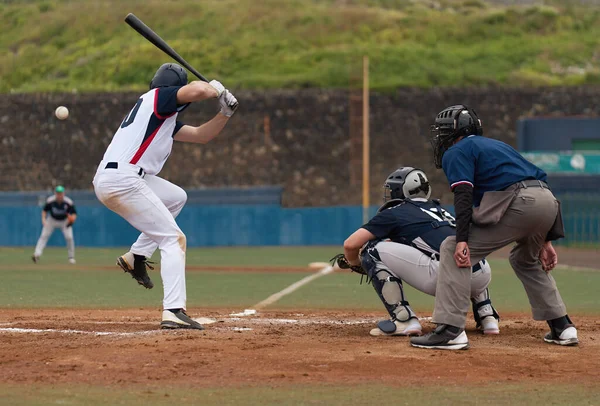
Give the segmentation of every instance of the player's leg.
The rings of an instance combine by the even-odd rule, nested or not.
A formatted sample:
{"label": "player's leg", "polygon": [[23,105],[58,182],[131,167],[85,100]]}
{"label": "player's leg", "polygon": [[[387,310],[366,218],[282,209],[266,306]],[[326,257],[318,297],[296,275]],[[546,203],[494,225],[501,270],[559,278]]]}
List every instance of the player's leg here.
{"label": "player's leg", "polygon": [[499,316],[492,304],[488,287],[491,281],[491,269],[488,261],[482,260],[479,264],[479,269],[473,272],[471,280],[471,299],[473,307],[473,312],[477,327],[481,330],[483,334],[499,334]]}
{"label": "player's leg", "polygon": [[[383,262],[390,270],[395,275],[419,291],[435,296],[439,265],[439,261],[410,246],[391,242],[382,242],[377,245],[377,250]],[[497,320],[497,314],[493,308],[486,288],[491,280],[491,269],[487,261],[483,260],[473,266],[471,277],[471,300],[478,311],[474,312],[477,325],[487,334],[495,334],[499,332]],[[484,318],[486,323],[481,323]],[[486,319],[489,315],[492,319]]]}
{"label": "player's leg", "polygon": [[[369,278],[376,292],[390,315],[390,319],[379,322],[377,328],[371,330],[370,335],[421,335],[421,326],[415,313],[406,299],[402,279],[395,270],[400,267],[407,267],[419,262],[418,254],[423,253],[411,247],[389,242],[381,242],[377,244],[370,243],[363,251],[361,255],[362,266],[368,272]],[[394,263],[392,267],[382,259],[382,252],[389,252],[390,250],[402,257],[400,251],[406,251],[404,257],[409,257],[400,264]],[[422,272],[427,272],[426,265],[422,265]]]}
{"label": "player's leg", "polygon": [[75,248],[73,232],[73,227],[67,227],[66,221],[64,221],[61,227],[66,243],[68,252],[68,259],[70,264],[75,264]]}
{"label": "player's leg", "polygon": [[[459,350],[468,348],[468,338],[464,330],[468,311],[472,296],[471,289],[472,268],[459,268],[454,259],[454,254],[456,246],[456,237],[452,236],[445,239],[440,248],[440,261],[438,278],[436,286],[436,297],[433,316],[433,322],[439,325],[435,331],[421,338],[411,338],[411,345],[422,348]],[[498,224],[482,228],[472,224],[469,233],[469,246],[471,254],[471,263],[477,263],[493,252],[509,244],[515,240],[515,228],[503,223],[504,217]]]}
{"label": "player's leg", "polygon": [[558,204],[549,190],[540,188],[528,188],[521,191],[523,211],[531,217],[530,231],[527,235],[520,239],[510,253],[509,260],[516,274],[521,281],[527,294],[532,309],[533,319],[538,320],[547,320],[552,332],[544,339],[548,342],[564,345],[574,345],[578,343],[576,330],[567,314],[566,308],[552,275],[544,271],[539,260],[539,253],[545,241],[546,235],[553,223],[558,209]]}
{"label": "player's leg", "polygon": [[37,242],[32,259],[35,263],[42,255],[45,247],[54,230],[57,226],[57,221],[49,215],[45,223],[40,236]]}
{"label": "player's leg", "polygon": [[98,176],[95,181],[95,189],[98,197],[107,207],[123,217],[133,226],[157,243],[161,253],[161,275],[164,289],[163,310],[163,321],[160,325],[164,328],[191,328],[202,329],[201,325],[195,322],[185,315],[186,301],[185,262],[186,238],[167,208],[147,184],[140,177],[133,176]]}
{"label": "player's leg", "polygon": [[[167,208],[174,218],[178,216],[187,201],[187,194],[182,188],[168,181],[157,176],[147,175],[143,178],[146,183]],[[152,256],[159,245],[145,234],[141,233],[136,241],[132,246],[129,252],[125,254],[121,257],[119,262],[120,266],[133,267],[136,256],[139,256],[138,260],[144,261]]]}

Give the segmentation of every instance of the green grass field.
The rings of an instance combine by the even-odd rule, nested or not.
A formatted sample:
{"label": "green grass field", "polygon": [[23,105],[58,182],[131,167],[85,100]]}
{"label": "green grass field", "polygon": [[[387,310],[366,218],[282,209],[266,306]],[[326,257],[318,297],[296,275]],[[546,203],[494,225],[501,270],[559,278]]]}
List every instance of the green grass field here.
{"label": "green grass field", "polygon": [[[212,405],[317,405],[377,404],[395,399],[394,404],[530,405],[536,403],[551,405],[579,404],[594,405],[600,397],[600,388],[581,385],[561,385],[521,383],[508,385],[493,382],[470,388],[467,397],[457,377],[457,386],[435,386],[424,381],[423,386],[399,389],[400,382],[376,385],[341,386],[337,385],[251,386],[228,389],[204,388],[173,391],[168,388],[104,387],[81,385],[36,385],[0,384],[0,404],[5,405],[165,405],[174,403]],[[111,267],[122,249],[77,249],[78,265],[67,265],[65,248],[48,248],[38,266],[30,262],[30,248],[0,248],[0,308],[148,308],[154,311],[160,307],[162,294],[157,270],[150,273],[157,287],[149,291],[142,288],[120,270]],[[192,313],[201,308],[225,308],[233,310],[243,310],[307,275],[303,272],[278,273],[218,271],[190,271],[188,275],[188,307]],[[354,274],[339,272],[323,277],[287,296],[271,307],[277,309],[363,309],[385,313],[371,286],[359,284],[360,278]],[[245,247],[237,248],[189,249],[188,265],[240,266],[257,265],[304,266],[313,261],[326,261],[339,251],[338,247]],[[553,271],[571,315],[600,314],[600,300],[597,295],[597,288],[600,284],[600,271],[564,270]],[[494,260],[493,265],[492,298],[499,312],[528,312],[528,305],[525,293],[505,260]],[[433,299],[409,288],[408,293],[411,304],[424,315],[431,315]]]}
{"label": "green grass field", "polygon": [[146,88],[158,64],[169,59],[122,22],[126,14],[133,11],[206,76],[218,78],[230,88],[300,88],[305,87],[346,88],[352,75],[359,75],[362,55],[371,57],[371,85],[373,89],[390,91],[399,86],[457,86],[501,84],[512,86],[567,85],[600,83],[600,73],[597,62],[597,39],[600,34],[600,9],[576,0],[546,0],[543,6],[503,6],[480,0],[261,0],[186,0],[170,1],[154,0],[104,1],[31,0],[0,2],[0,92],[140,90]]}
{"label": "green grass field", "polygon": [[[0,307],[76,307],[97,308],[160,307],[162,295],[158,271],[149,271],[157,286],[149,291],[136,286],[135,282],[114,265],[116,257],[123,253],[123,249],[79,249],[77,253],[78,264],[72,266],[66,263],[65,250],[60,248],[47,249],[38,267],[30,262],[30,248],[0,248],[0,272],[3,282],[0,286]],[[243,308],[253,305],[307,275],[301,272],[271,273],[240,271],[192,271],[187,273],[188,307]],[[312,261],[327,261],[342,249],[337,247],[231,247],[233,248],[189,249],[187,257],[187,265],[244,266],[252,265],[285,266],[305,266]],[[338,272],[321,278],[289,295],[276,304],[276,308],[289,308],[378,309],[382,307],[371,286],[359,283],[360,275],[343,272]],[[600,272],[560,269],[553,272],[565,300],[572,312],[595,313],[600,312],[600,298],[596,295],[600,280]],[[523,288],[506,261],[492,260],[493,277],[491,287],[493,301],[500,311],[527,311],[528,303]],[[431,311],[434,298],[408,288],[410,302],[417,309]]]}

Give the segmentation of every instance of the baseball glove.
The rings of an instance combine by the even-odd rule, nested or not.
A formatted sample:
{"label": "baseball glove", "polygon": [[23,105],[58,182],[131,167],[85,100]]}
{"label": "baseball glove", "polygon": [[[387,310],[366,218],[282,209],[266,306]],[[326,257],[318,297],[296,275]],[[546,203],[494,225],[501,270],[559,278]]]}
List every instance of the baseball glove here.
{"label": "baseball glove", "polygon": [[67,223],[66,227],[71,227],[75,222],[76,217],[73,215],[71,214],[67,216]]}
{"label": "baseball glove", "polygon": [[333,266],[336,262],[340,269],[349,269],[353,272],[360,273],[358,274],[364,275],[368,275],[366,271],[359,265],[351,265],[348,261],[344,254],[338,254],[330,260]]}

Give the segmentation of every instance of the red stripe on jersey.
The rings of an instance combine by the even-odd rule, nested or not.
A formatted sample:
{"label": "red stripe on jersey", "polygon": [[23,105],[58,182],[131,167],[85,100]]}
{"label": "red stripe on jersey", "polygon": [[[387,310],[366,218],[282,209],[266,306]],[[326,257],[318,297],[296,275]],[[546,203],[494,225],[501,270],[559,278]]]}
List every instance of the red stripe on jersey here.
{"label": "red stripe on jersey", "polygon": [[474,186],[471,182],[467,181],[460,181],[453,183],[450,187],[452,191],[456,186],[463,184],[466,184],[472,186],[470,187],[474,187]]}
{"label": "red stripe on jersey", "polygon": [[155,130],[142,144],[136,153],[133,157],[130,162],[130,164],[137,164],[137,163],[144,153],[158,132],[162,126],[163,122],[158,126]]}
{"label": "red stripe on jersey", "polygon": [[158,113],[157,108],[158,101],[159,91],[160,88],[156,88],[155,94],[154,97],[154,113],[159,119],[163,119],[164,120],[174,115],[175,113],[169,114],[171,115],[164,116]]}

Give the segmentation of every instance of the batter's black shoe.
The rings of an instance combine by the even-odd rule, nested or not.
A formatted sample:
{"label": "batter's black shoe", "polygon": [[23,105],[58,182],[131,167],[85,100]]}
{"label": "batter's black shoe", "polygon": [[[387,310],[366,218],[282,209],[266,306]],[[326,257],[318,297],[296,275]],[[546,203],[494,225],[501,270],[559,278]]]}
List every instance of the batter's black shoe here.
{"label": "batter's black shoe", "polygon": [[154,285],[147,272],[147,267],[152,270],[155,269],[150,264],[146,257],[128,252],[117,259],[117,264],[124,272],[128,273],[141,285],[148,289],[152,289]]}
{"label": "batter's black shoe", "polygon": [[31,258],[34,263],[37,263],[39,259],[39,257],[34,255],[31,257]]}
{"label": "batter's black shoe", "polygon": [[469,348],[468,339],[464,329],[443,324],[439,324],[435,330],[421,337],[412,337],[410,340],[412,346],[420,348],[433,349],[456,350],[464,350]]}
{"label": "batter's black shoe", "polygon": [[162,329],[191,329],[204,330],[203,326],[189,317],[183,309],[177,309],[173,310],[164,310],[163,312],[161,326]]}
{"label": "batter's black shoe", "polygon": [[565,346],[574,346],[580,344],[577,335],[577,330],[573,324],[568,324],[559,334],[553,327],[550,332],[545,335],[544,340],[545,342]]}

